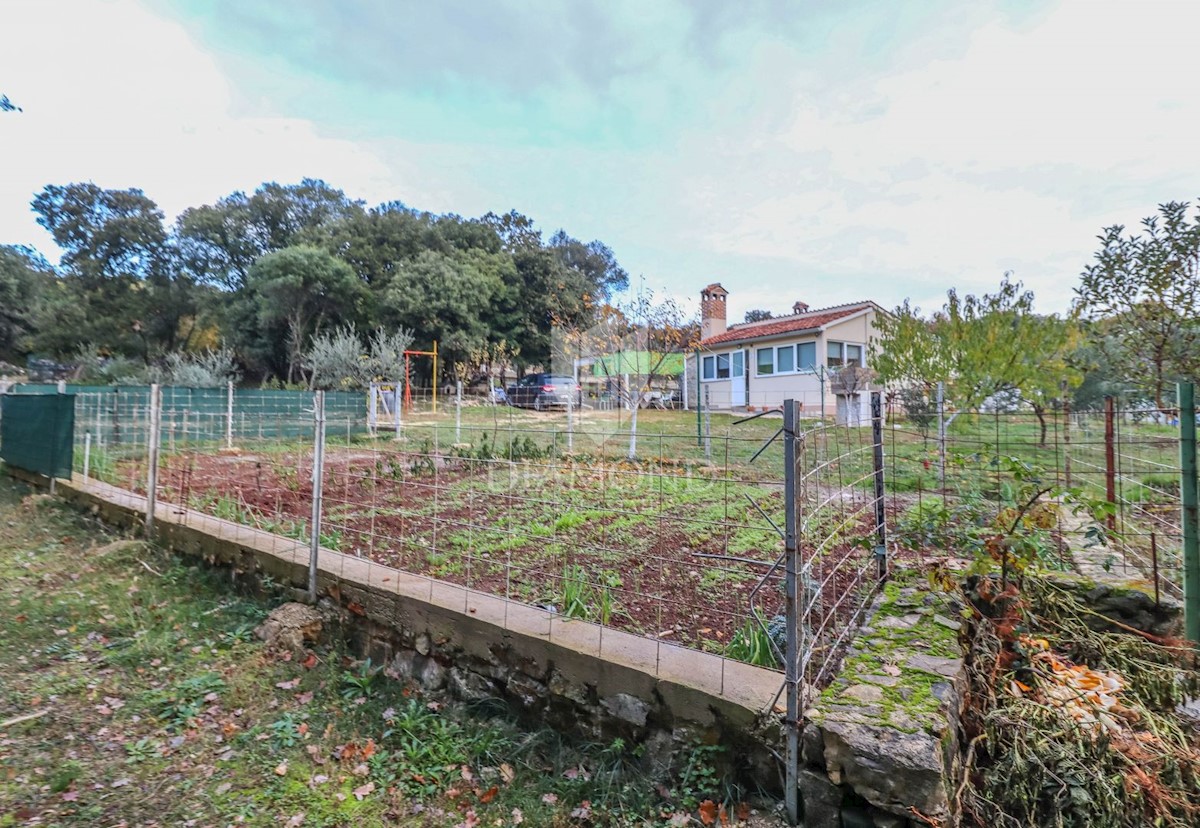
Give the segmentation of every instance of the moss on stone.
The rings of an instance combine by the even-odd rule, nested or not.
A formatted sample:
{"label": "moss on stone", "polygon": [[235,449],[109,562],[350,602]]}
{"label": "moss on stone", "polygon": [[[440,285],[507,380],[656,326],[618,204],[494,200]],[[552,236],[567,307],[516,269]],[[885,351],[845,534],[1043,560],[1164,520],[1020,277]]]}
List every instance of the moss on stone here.
{"label": "moss on stone", "polygon": [[[944,729],[939,711],[941,703],[934,691],[937,685],[951,682],[949,678],[910,666],[907,662],[910,656],[919,654],[941,658],[961,658],[957,631],[934,619],[938,615],[951,620],[957,616],[946,595],[921,588],[916,574],[910,571],[898,572],[885,584],[864,632],[854,643],[835,682],[822,692],[816,706],[816,717],[838,716],[838,709],[853,705],[855,714],[868,717],[879,725],[911,733],[923,728],[938,736]],[[879,688],[883,697],[878,704],[862,705],[842,695],[846,689],[859,684],[870,684]],[[888,619],[903,619],[899,625],[889,624]]]}

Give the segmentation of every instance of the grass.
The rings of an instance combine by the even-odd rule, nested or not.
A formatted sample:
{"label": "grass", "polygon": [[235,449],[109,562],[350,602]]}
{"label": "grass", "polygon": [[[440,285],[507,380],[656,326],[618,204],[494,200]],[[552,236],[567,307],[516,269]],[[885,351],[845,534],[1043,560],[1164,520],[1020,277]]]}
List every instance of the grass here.
{"label": "grass", "polygon": [[572,745],[548,730],[526,731],[493,706],[466,707],[422,694],[383,677],[377,665],[355,662],[338,645],[324,646],[303,662],[269,655],[251,633],[276,600],[240,590],[223,575],[143,544],[106,545],[115,537],[98,524],[0,475],[0,603],[6,620],[0,653],[0,825],[302,825],[306,826],[605,825],[659,826],[706,798],[725,795],[710,763],[689,761],[681,777],[660,781],[643,773],[637,750],[618,741],[604,746]]}

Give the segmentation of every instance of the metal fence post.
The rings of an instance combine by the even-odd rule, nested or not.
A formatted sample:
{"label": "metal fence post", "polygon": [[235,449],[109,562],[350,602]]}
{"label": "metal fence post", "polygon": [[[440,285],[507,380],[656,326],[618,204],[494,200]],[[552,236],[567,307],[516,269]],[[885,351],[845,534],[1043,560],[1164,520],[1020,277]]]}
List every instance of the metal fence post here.
{"label": "metal fence post", "polygon": [[160,384],[151,384],[148,416],[149,432],[147,436],[148,448],[148,466],[145,532],[148,537],[153,536],[157,494],[158,470],[162,400]]}
{"label": "metal fence post", "polygon": [[785,556],[786,624],[785,669],[786,709],[785,805],[789,822],[795,826],[799,821],[799,794],[798,790],[801,680],[799,663],[801,611],[800,607],[797,490],[797,433],[798,407],[795,399],[784,400],[783,419],[785,494]]}
{"label": "metal fence post", "polygon": [[1197,474],[1195,389],[1192,383],[1180,382],[1177,389],[1180,412],[1180,440],[1183,559],[1185,630],[1186,637],[1193,642],[1200,642],[1200,499],[1198,495]]}
{"label": "metal fence post", "polygon": [[711,444],[711,421],[710,390],[707,385],[704,389],[703,414],[704,430],[704,448],[706,461],[711,462],[712,457]]}
{"label": "metal fence post", "polygon": [[576,395],[572,394],[568,396],[566,407],[567,425],[567,449],[568,453],[573,453],[574,414],[575,396]]}
{"label": "metal fence post", "polygon": [[91,444],[92,440],[92,435],[90,431],[85,433],[84,455],[83,464],[83,477],[85,481],[89,479],[90,459]]}
{"label": "metal fence post", "polygon": [[374,437],[376,433],[377,421],[377,408],[378,404],[377,397],[377,391],[378,387],[377,383],[372,382],[369,386],[368,413],[368,426],[371,436]]}
{"label": "metal fence post", "polygon": [[455,390],[456,394],[455,399],[455,443],[461,443],[461,420],[462,398],[462,383],[460,379],[456,384]]}
{"label": "metal fence post", "polygon": [[884,489],[884,457],[882,395],[877,391],[871,393],[870,399],[872,420],[875,510],[876,532],[876,544],[875,553],[877,561],[879,580],[886,579],[888,572],[886,545],[887,540]]}
{"label": "metal fence post", "polygon": [[227,383],[226,407],[226,449],[233,449],[233,427],[234,405],[234,386],[232,381]]}
{"label": "metal fence post", "polygon": [[945,487],[946,445],[945,402],[945,382],[938,382],[936,403],[937,407],[938,433],[939,473],[939,489],[944,491]]}
{"label": "metal fence post", "polygon": [[[1106,500],[1110,503],[1116,504],[1116,496],[1115,475],[1116,471],[1115,456],[1115,411],[1114,398],[1110,394],[1104,398],[1105,402],[1105,474]],[[1116,529],[1116,515],[1111,513],[1107,519],[1107,525],[1110,532]]]}
{"label": "metal fence post", "polygon": [[308,579],[308,601],[315,604],[317,597],[317,578],[321,531],[325,438],[325,391],[315,391],[314,396],[314,448],[312,478],[312,500],[310,546],[310,557]]}
{"label": "metal fence post", "polygon": [[1063,389],[1064,393],[1063,401],[1064,423],[1063,433],[1064,445],[1064,481],[1065,487],[1069,489],[1072,483],[1071,456],[1071,402],[1069,397],[1066,392],[1065,381]]}
{"label": "metal fence post", "polygon": [[393,402],[394,412],[394,439],[398,441],[401,437],[402,427],[402,399],[401,382],[397,381],[394,386],[394,398]]}

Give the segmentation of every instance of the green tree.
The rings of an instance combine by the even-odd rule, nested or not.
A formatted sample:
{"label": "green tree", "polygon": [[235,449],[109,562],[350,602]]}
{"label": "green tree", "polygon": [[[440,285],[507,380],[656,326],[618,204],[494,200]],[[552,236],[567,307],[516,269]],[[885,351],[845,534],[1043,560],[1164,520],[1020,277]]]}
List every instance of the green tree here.
{"label": "green tree", "polygon": [[106,190],[90,182],[47,186],[31,203],[41,225],[49,231],[63,252],[61,264],[67,287],[65,300],[76,302],[80,311],[72,315],[70,332],[76,342],[91,342],[115,352],[138,355],[147,362],[153,355],[183,346],[193,330],[199,298],[191,279],[180,270],[178,256],[164,226],[164,215],[155,202],[138,189]]}
{"label": "green tree", "polygon": [[459,251],[449,254],[425,249],[414,260],[402,264],[384,292],[381,313],[389,326],[413,330],[419,344],[424,347],[436,339],[444,366],[466,361],[471,353],[492,340],[493,332],[485,320],[487,310],[493,301],[503,293],[506,281],[513,277],[512,259],[505,255],[484,253],[480,251]]}
{"label": "green tree", "polygon": [[304,178],[299,184],[283,185],[273,182],[265,182],[250,197],[238,191],[211,205],[188,209],[180,215],[176,227],[182,258],[189,271],[199,280],[215,284],[226,290],[237,290],[242,287],[253,262],[265,254],[303,243],[318,243],[314,233],[326,225],[362,212],[362,202],[350,199],[341,191],[320,180]]}
{"label": "green tree", "polygon": [[764,321],[774,318],[771,310],[762,309],[752,309],[745,312],[744,321],[748,323]]}
{"label": "green tree", "polygon": [[1104,323],[1104,336],[1093,343],[1104,350],[1108,362],[1130,383],[1148,394],[1162,412],[1168,411],[1169,386],[1178,378],[1195,378],[1200,365],[1198,315],[1200,311],[1200,217],[1189,219],[1187,202],[1171,202],[1159,206],[1159,214],[1142,219],[1143,233],[1126,235],[1124,225],[1111,225],[1098,237],[1101,244],[1093,263],[1085,268],[1076,291],[1076,310],[1085,320]]}
{"label": "green tree", "polygon": [[322,249],[297,245],[267,254],[256,261],[247,272],[246,300],[243,305],[252,307],[261,345],[265,341],[269,348],[283,340],[285,345],[286,382],[296,382],[302,369],[304,353],[310,338],[324,326],[357,319],[366,292],[349,266]]}
{"label": "green tree", "polygon": [[0,246],[0,357],[14,357],[18,354],[26,354],[31,350],[29,338],[36,328],[38,306],[46,284],[52,276],[48,262],[29,249],[13,246]]}
{"label": "green tree", "polygon": [[950,290],[943,308],[927,319],[907,302],[876,320],[878,338],[872,344],[872,365],[882,381],[904,387],[920,387],[930,396],[938,382],[945,382],[950,399],[959,411],[976,410],[988,399],[1007,392],[1018,392],[1044,422],[1044,413],[1061,397],[1062,381],[1076,385],[1079,376],[1066,360],[1075,342],[1074,326],[1055,316],[1038,316],[1033,310],[1034,295],[1006,275],[996,293],[960,296],[956,290]]}

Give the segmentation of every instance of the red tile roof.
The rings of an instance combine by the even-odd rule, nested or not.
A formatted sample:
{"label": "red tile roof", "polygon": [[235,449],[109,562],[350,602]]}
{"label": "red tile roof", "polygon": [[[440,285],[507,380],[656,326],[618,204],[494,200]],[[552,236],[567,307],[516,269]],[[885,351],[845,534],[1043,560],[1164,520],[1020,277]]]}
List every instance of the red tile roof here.
{"label": "red tile roof", "polygon": [[743,323],[732,326],[724,332],[704,340],[699,344],[703,348],[724,343],[748,341],[804,331],[813,331],[818,330],[838,320],[875,306],[873,302],[863,301],[834,307],[807,311],[803,313],[752,323]]}

